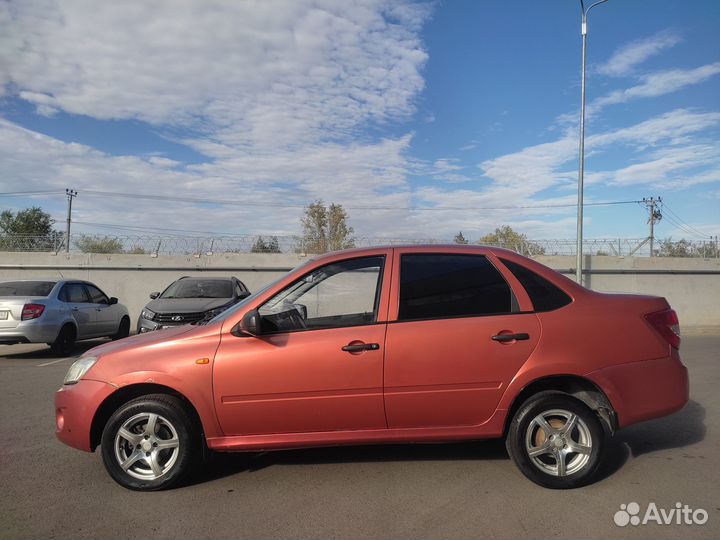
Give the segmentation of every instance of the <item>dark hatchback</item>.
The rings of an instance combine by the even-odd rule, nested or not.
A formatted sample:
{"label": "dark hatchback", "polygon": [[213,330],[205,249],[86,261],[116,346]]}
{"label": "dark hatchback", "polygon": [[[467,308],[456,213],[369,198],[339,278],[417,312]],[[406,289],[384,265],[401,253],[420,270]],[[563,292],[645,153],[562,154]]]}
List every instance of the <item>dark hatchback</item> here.
{"label": "dark hatchback", "polygon": [[249,291],[242,281],[234,277],[221,277],[201,278],[185,276],[175,281],[162,292],[154,292],[150,294],[151,301],[142,309],[137,325],[137,332],[142,333],[163,328],[195,323],[204,320],[208,320],[250,295]]}

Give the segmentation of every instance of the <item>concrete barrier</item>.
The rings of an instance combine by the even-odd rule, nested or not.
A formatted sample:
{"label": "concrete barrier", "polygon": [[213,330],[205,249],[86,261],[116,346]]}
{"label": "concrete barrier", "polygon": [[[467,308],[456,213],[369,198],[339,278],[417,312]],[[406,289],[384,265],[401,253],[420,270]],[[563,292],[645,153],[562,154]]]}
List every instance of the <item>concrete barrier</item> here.
{"label": "concrete barrier", "polygon": [[[159,256],[119,254],[92,254],[0,253],[0,280],[48,278],[77,278],[94,282],[109,295],[116,296],[128,307],[134,324],[142,308],[149,300],[148,293],[162,290],[180,276],[235,276],[244,282],[251,291],[255,291],[299,264],[309,260],[306,256],[287,254],[226,253],[197,256]],[[676,310],[684,327],[720,327],[720,259],[623,257],[588,256],[585,261],[586,285],[597,291],[663,295]],[[538,261],[565,274],[574,275],[575,258],[568,256],[539,256]]]}

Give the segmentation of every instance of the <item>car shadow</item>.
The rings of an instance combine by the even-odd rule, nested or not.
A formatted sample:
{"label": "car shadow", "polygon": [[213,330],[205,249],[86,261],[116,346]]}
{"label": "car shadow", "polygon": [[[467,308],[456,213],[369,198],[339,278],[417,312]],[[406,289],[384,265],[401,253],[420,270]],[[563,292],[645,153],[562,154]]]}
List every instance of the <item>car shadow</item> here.
{"label": "car shadow", "polygon": [[[0,347],[0,358],[15,360],[46,360],[50,361],[63,358],[52,354],[50,347],[42,344],[34,344],[30,345],[13,345],[7,346],[13,348],[7,353]],[[107,342],[107,339],[95,339],[76,343],[73,348],[72,353],[65,358],[77,357],[83,354],[92,348]],[[33,347],[29,350],[22,350],[29,347]]]}
{"label": "car shadow", "polygon": [[706,409],[699,403],[691,399],[684,408],[669,416],[658,419],[640,423],[621,430],[610,440],[606,456],[599,472],[598,481],[610,476],[619,470],[630,457],[635,457],[663,450],[686,447],[704,440],[707,429],[704,422],[706,415]]}
{"label": "car shadow", "polygon": [[[398,444],[298,449],[256,453],[212,453],[202,472],[191,481],[189,485],[207,482],[244,472],[253,472],[277,465],[293,465],[368,462],[465,460],[509,460],[503,440],[488,440],[456,443],[428,444]],[[691,400],[681,411],[667,417],[635,425],[620,431],[611,439],[596,481],[601,481],[613,475],[632,457],[667,449],[687,447],[703,440],[707,431],[704,422],[706,413],[705,408],[697,402]]]}

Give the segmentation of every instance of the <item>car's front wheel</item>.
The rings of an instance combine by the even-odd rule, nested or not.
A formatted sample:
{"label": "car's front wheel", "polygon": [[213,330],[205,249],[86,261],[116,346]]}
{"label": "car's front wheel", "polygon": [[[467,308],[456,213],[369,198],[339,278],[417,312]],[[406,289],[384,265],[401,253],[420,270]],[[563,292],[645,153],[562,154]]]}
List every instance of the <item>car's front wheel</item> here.
{"label": "car's front wheel", "polygon": [[173,396],[158,393],[137,398],[123,405],[110,417],[103,431],[101,442],[103,462],[108,472],[115,481],[128,489],[152,491],[169,488],[186,479],[198,460],[200,453],[199,437],[195,425],[182,401]]}
{"label": "car's front wheel", "polygon": [[537,484],[554,489],[566,489],[582,486],[592,481],[600,463],[605,446],[605,433],[598,417],[587,405],[571,396],[560,392],[544,392],[530,398],[521,405],[511,422],[506,441],[506,447],[513,461],[525,476]]}

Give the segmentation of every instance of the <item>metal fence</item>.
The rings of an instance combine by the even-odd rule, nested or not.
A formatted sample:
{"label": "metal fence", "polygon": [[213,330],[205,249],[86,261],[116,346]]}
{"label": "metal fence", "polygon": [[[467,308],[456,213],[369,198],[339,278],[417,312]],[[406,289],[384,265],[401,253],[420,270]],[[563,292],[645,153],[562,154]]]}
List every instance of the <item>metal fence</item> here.
{"label": "metal fence", "polygon": [[[307,242],[300,236],[237,235],[215,236],[185,236],[97,235],[77,234],[70,237],[70,253],[119,253],[145,255],[191,255],[221,253],[316,253],[331,250],[333,246],[316,242]],[[602,239],[584,239],[582,253],[590,255],[629,256],[650,256],[650,239],[606,238]],[[694,257],[719,258],[720,250],[717,241],[656,240],[653,249],[653,256]],[[0,236],[0,252],[46,252],[57,253],[66,250],[66,238],[61,234],[50,237],[26,236]],[[528,256],[543,255],[576,255],[576,239],[539,239],[495,244]],[[452,244],[452,239],[424,239],[357,237],[351,244],[357,247],[365,247],[377,245],[419,244]]]}

